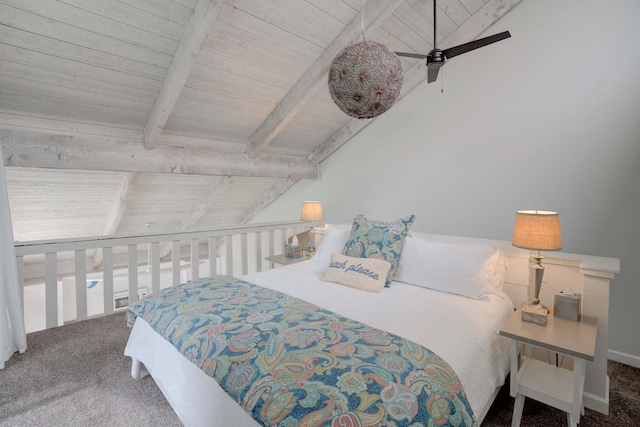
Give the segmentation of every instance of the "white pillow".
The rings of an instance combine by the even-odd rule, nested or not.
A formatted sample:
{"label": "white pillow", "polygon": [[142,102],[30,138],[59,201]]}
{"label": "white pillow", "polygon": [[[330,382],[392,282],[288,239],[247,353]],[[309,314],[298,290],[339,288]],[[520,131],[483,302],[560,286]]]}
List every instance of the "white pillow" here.
{"label": "white pillow", "polygon": [[376,258],[363,258],[346,256],[339,253],[332,253],[330,265],[325,272],[320,278],[321,280],[345,285],[354,288],[370,292],[382,292],[385,286],[386,278],[391,266],[389,262]]}
{"label": "white pillow", "polygon": [[320,264],[329,265],[331,261],[331,254],[334,252],[341,253],[343,250],[349,237],[350,229],[332,228],[326,228],[322,241],[317,248],[312,260],[313,261]]}
{"label": "white pillow", "polygon": [[502,290],[507,268],[508,268],[506,254],[502,250],[498,250],[499,252],[495,265],[495,269],[492,284],[497,290]]}
{"label": "white pillow", "polygon": [[394,280],[449,293],[457,294],[474,299],[488,299],[488,295],[496,292],[504,276],[496,267],[501,251],[493,247],[478,245],[466,245],[443,243],[410,237],[406,239],[404,249],[394,276]]}

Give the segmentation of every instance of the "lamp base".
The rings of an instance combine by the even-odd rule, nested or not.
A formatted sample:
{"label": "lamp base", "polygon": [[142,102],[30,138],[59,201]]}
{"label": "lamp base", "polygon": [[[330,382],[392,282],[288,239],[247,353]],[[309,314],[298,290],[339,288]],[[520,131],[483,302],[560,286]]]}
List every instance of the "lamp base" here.
{"label": "lamp base", "polygon": [[314,223],[312,220],[311,223],[309,232],[308,249],[307,251],[309,255],[311,255],[315,254],[316,249],[315,244],[315,230]]}
{"label": "lamp base", "polygon": [[534,323],[546,326],[547,322],[547,317],[549,313],[549,309],[543,305],[539,303],[536,304],[532,303],[525,303],[522,307],[522,321]]}

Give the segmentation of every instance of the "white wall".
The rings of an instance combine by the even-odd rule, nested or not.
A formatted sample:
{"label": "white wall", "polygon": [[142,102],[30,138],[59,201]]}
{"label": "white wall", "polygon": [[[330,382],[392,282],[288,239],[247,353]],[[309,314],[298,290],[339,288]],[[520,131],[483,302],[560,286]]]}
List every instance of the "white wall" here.
{"label": "white wall", "polygon": [[[348,222],[358,213],[381,219],[391,219],[412,213],[417,215],[414,230],[502,240],[510,240],[516,209],[547,209],[560,211],[565,252],[621,258],[621,273],[613,283],[611,295],[609,348],[640,358],[640,310],[636,309],[640,296],[640,159],[640,29],[640,1],[618,0],[606,3],[593,0],[526,0],[488,31],[487,35],[510,29],[512,38],[448,61],[437,84],[422,84],[322,164],[322,180],[299,183],[253,220],[257,222],[297,218],[302,200],[322,200],[326,222]],[[444,76],[444,95],[439,91]]]}

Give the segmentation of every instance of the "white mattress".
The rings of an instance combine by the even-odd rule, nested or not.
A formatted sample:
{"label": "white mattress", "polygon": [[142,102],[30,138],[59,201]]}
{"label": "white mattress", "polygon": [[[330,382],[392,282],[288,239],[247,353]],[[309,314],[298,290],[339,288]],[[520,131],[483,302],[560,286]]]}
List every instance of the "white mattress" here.
{"label": "white mattress", "polygon": [[[433,351],[449,363],[458,375],[476,416],[482,415],[497,386],[503,385],[509,367],[508,341],[498,335],[500,327],[512,313],[513,305],[507,295],[491,295],[489,301],[471,299],[397,282],[381,293],[370,293],[318,280],[326,266],[307,261],[259,273],[243,276],[244,280],[311,302],[321,307],[377,328],[399,335],[416,342]],[[216,381],[199,370],[141,319],[137,319],[124,354],[143,363],[153,377],[184,424],[188,426],[258,426],[256,422],[220,388]]]}

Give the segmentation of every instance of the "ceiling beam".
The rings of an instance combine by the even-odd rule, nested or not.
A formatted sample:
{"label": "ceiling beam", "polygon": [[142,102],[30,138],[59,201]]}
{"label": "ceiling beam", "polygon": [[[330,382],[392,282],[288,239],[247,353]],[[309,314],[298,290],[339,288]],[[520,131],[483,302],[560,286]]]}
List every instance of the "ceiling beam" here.
{"label": "ceiling beam", "polygon": [[318,179],[318,167],[316,163],[300,156],[264,155],[251,159],[236,151],[220,150],[205,146],[183,146],[160,144],[152,151],[146,150],[135,140],[84,135],[67,135],[6,129],[0,129],[0,138],[5,166],[109,171],[234,176],[286,178],[291,177],[297,179],[307,178]]}
{"label": "ceiling beam", "polygon": [[246,210],[238,217],[237,224],[247,224],[268,206],[275,201],[275,200],[300,181],[299,179],[289,178],[285,178],[272,187],[269,191]]}
{"label": "ceiling beam", "polygon": [[[116,231],[131,199],[140,177],[139,173],[128,172],[126,173],[115,202],[104,229],[103,235],[113,235]],[[93,260],[94,270],[101,266],[103,258],[103,253],[102,248],[98,248],[94,254]]]}
{"label": "ceiling beam", "polygon": [[367,37],[405,0],[369,0],[363,10],[354,18],[311,66],[274,109],[258,128],[245,145],[243,152],[252,158],[265,148],[289,122],[322,84],[326,84],[328,70],[333,60],[346,46],[360,37],[362,33],[362,16],[364,12],[364,31]]}
{"label": "ceiling beam", "polygon": [[[519,4],[523,0],[491,0],[473,15],[445,39],[440,44],[445,47],[454,46],[476,39],[495,23]],[[314,152],[309,155],[307,159],[320,163],[331,155],[362,130],[376,120],[379,116],[369,120],[351,119],[342,127],[321,144]],[[421,60],[404,74],[402,91],[399,97],[398,101],[412,91],[427,79],[426,61]],[[487,24],[486,16],[494,16],[496,19]]]}
{"label": "ceiling beam", "polygon": [[[224,177],[217,177],[215,181],[208,187],[204,196],[198,200],[191,210],[188,215],[186,215],[177,227],[178,230],[184,230],[189,228],[196,224],[197,222],[204,214],[218,199],[220,195],[224,193],[232,182],[233,181],[231,177],[226,176]],[[163,242],[160,246],[160,259],[164,258],[172,250],[171,242]]]}
{"label": "ceiling beam", "polygon": [[289,178],[285,178],[273,186],[263,197],[258,200],[242,213],[234,223],[239,225],[248,223],[267,207],[299,181],[299,179]]}
{"label": "ceiling beam", "polygon": [[190,74],[192,66],[198,53],[199,53],[224,1],[220,0],[199,0],[192,12],[191,17],[185,29],[181,40],[177,48],[170,66],[164,79],[163,84],[144,128],[143,135],[144,146],[148,149],[153,149],[167,121]]}
{"label": "ceiling beam", "polygon": [[[234,224],[241,225],[247,224],[256,217],[256,216],[299,181],[298,179],[286,178],[275,184],[262,198],[261,198],[255,202],[238,217]],[[216,249],[225,244],[225,237],[221,237],[217,239],[217,244]]]}
{"label": "ceiling beam", "polygon": [[[261,212],[300,180],[291,178],[286,178],[275,184],[262,198],[261,198],[255,202],[239,216],[233,223],[239,225],[247,224]],[[217,239],[216,249],[221,247],[225,243],[226,239],[224,236]]]}
{"label": "ceiling beam", "polygon": [[217,177],[215,181],[208,188],[204,196],[196,204],[193,209],[181,222],[177,228],[181,230],[189,228],[196,224],[196,223],[202,216],[218,199],[220,195],[224,193],[233,181],[232,177],[224,176],[222,177]]}

